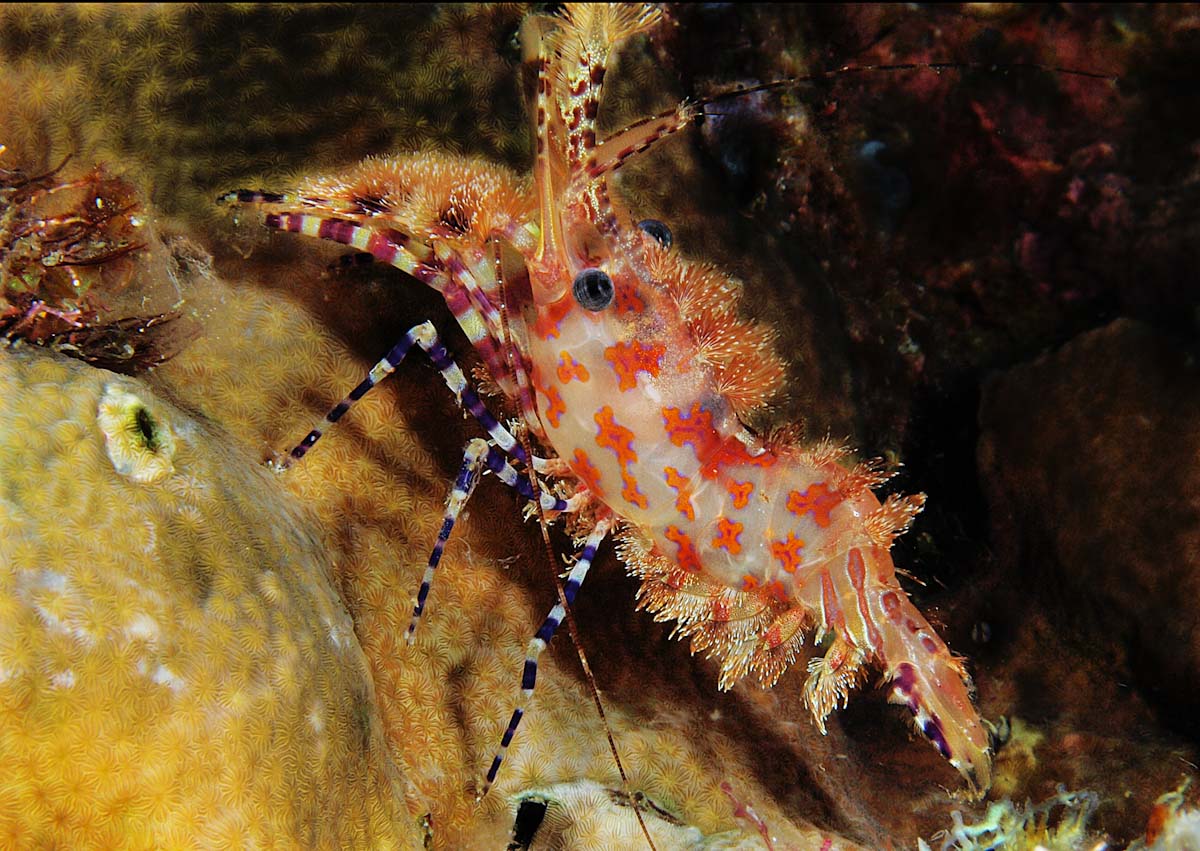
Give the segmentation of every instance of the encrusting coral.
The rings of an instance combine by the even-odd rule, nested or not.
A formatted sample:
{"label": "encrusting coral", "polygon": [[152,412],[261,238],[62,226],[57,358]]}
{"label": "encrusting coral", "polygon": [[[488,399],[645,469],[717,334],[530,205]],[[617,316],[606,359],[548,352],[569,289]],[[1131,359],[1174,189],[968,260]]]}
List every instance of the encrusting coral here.
{"label": "encrusting coral", "polygon": [[43,352],[0,352],[0,626],[0,843],[3,847],[150,848],[277,846],[385,848],[415,842],[417,824],[405,817],[406,783],[385,748],[368,669],[351,621],[329,581],[331,567],[320,532],[300,506],[218,429],[183,412],[138,381]]}
{"label": "encrusting coral", "polygon": [[[974,824],[966,824],[958,810],[953,813],[954,826],[934,837],[941,840],[940,851],[990,851],[995,848],[1010,851],[1082,851],[1086,848],[1104,848],[1107,843],[1088,829],[1088,824],[1099,803],[1098,796],[1090,792],[1069,792],[1061,788],[1056,795],[1035,806],[1028,803],[1023,807],[1005,799],[991,803],[984,818]],[[929,851],[930,846],[921,839],[918,846],[921,851]]]}

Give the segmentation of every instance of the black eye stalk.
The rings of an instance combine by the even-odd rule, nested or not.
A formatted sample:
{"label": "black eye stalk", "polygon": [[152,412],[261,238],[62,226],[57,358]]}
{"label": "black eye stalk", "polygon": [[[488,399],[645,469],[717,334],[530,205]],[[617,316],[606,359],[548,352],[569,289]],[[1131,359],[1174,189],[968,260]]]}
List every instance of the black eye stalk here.
{"label": "black eye stalk", "polygon": [[673,236],[668,226],[661,221],[653,219],[645,219],[638,222],[637,226],[656,241],[664,248],[670,248],[673,241]]}
{"label": "black eye stalk", "polygon": [[615,294],[614,287],[611,277],[601,269],[591,268],[581,271],[574,280],[573,287],[573,294],[578,304],[585,309],[592,312],[602,311],[612,303]]}

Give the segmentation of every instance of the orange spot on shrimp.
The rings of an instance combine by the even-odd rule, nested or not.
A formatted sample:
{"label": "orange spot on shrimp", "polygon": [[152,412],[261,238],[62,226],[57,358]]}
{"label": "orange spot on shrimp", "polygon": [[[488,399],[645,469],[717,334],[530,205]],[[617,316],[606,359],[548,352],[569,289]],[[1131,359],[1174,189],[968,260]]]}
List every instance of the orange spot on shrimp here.
{"label": "orange spot on shrimp", "polygon": [[[788,592],[782,581],[776,579],[766,584],[763,590],[780,603],[787,603],[789,599]],[[776,636],[775,647],[780,643],[780,634],[776,626],[775,631]]]}
{"label": "orange spot on shrimp", "polygon": [[735,555],[741,552],[742,547],[738,539],[744,528],[743,524],[730,521],[724,517],[718,519],[718,535],[712,542],[712,546],[724,549],[728,552]]}
{"label": "orange spot on shrimp", "polygon": [[780,561],[783,570],[789,573],[794,573],[802,561],[800,551],[805,545],[805,541],[795,537],[793,533],[789,532],[786,540],[776,540],[771,542],[770,547],[772,556]]}
{"label": "orange spot on shrimp", "polygon": [[556,302],[539,308],[534,330],[544,341],[559,337],[562,321],[572,308],[572,301],[569,296],[565,296]]}
{"label": "orange spot on shrimp", "polygon": [[618,463],[622,467],[638,462],[638,454],[632,449],[633,432],[615,422],[611,406],[606,405],[599,409],[593,418],[598,426],[598,433],[596,439],[597,445],[611,450],[616,454]]}
{"label": "orange spot on shrimp", "polygon": [[758,578],[751,574],[748,573],[743,575],[741,590],[746,591],[751,591],[757,588],[760,584]]}
{"label": "orange spot on shrimp", "polygon": [[717,597],[712,600],[710,608],[710,619],[714,622],[722,623],[730,620],[731,613],[728,600],[723,597]]}
{"label": "orange spot on shrimp", "polygon": [[668,466],[664,468],[664,475],[666,483],[677,491],[675,506],[688,520],[695,520],[694,510],[690,501],[691,487],[690,481],[681,475],[676,468]]}
{"label": "orange spot on shrimp", "polygon": [[574,458],[569,463],[572,469],[590,491],[598,495],[602,494],[599,482],[600,475],[598,470],[591,462],[586,452],[581,449],[575,449]]}
{"label": "orange spot on shrimp", "polygon": [[709,479],[716,479],[720,471],[727,467],[748,466],[756,466],[762,468],[771,467],[776,461],[778,457],[769,451],[765,451],[757,455],[751,455],[743,442],[735,436],[729,436],[715,448],[701,469],[702,477]]}
{"label": "orange spot on shrimp", "polygon": [[750,496],[754,490],[754,486],[752,482],[740,482],[733,480],[729,480],[726,484],[726,489],[732,499],[732,504],[735,509],[741,509],[746,507]]}
{"label": "orange spot on shrimp", "polygon": [[698,554],[689,536],[674,525],[669,525],[665,531],[665,537],[677,545],[676,560],[680,567],[689,572],[699,573],[702,569]]}
{"label": "orange spot on shrimp", "polygon": [[551,385],[547,387],[538,386],[538,390],[542,393],[546,401],[546,408],[545,415],[552,427],[558,428],[560,424],[560,419],[565,410],[565,405],[559,392],[556,386]]}
{"label": "orange spot on shrimp", "polygon": [[557,373],[560,383],[567,384],[573,379],[583,382],[588,382],[590,375],[586,366],[577,361],[567,351],[562,351],[558,362]]}
{"label": "orange spot on shrimp", "polygon": [[643,509],[648,508],[648,502],[646,496],[640,492],[635,478],[629,472],[623,472],[622,477],[623,487],[621,494],[624,499],[631,504]]}
{"label": "orange spot on shrimp", "polygon": [[[767,648],[774,649],[780,646],[783,642],[783,638],[782,631],[778,625],[772,625],[763,636],[763,643]],[[785,598],[780,602],[786,602]]]}
{"label": "orange spot on shrimp", "polygon": [[818,526],[824,528],[830,525],[830,513],[841,501],[841,496],[835,491],[831,491],[826,483],[814,483],[802,494],[797,491],[791,491],[788,496],[786,507],[793,514],[799,517],[811,512],[814,520]]}
{"label": "orange spot on shrimp", "polygon": [[821,574],[821,589],[823,622],[826,628],[836,628],[840,636],[845,634],[845,615],[838,601],[833,585],[832,578],[827,570],[823,570]]}
{"label": "orange spot on shrimp", "polygon": [[666,350],[662,344],[645,345],[635,341],[631,343],[620,342],[605,349],[604,356],[611,364],[619,379],[618,388],[623,391],[634,389],[637,384],[637,372],[645,372],[652,376],[658,376],[660,368],[659,363]]}
{"label": "orange spot on shrimp", "polygon": [[690,444],[698,460],[703,461],[719,445],[720,437],[713,427],[711,413],[703,409],[698,401],[692,407],[688,414],[681,414],[679,408],[664,408],[662,412],[665,429],[672,443],[679,448]]}
{"label": "orange spot on shrimp", "polygon": [[645,304],[633,286],[621,282],[616,288],[615,295],[615,304],[618,314],[641,313],[645,310]]}
{"label": "orange spot on shrimp", "polygon": [[881,602],[886,615],[894,623],[900,623],[903,617],[898,596],[895,592],[887,591],[881,598]]}

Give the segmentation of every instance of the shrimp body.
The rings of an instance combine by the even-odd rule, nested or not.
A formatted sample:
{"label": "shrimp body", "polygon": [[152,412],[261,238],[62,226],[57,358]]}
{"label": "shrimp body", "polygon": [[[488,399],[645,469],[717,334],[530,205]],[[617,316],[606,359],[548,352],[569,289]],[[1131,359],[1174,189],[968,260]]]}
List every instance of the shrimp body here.
{"label": "shrimp body", "polygon": [[[608,47],[596,36],[620,29],[622,37],[650,26],[655,15],[601,7],[571,8],[552,40],[560,66],[548,82],[557,116],[540,118],[538,184],[543,230],[540,254],[528,261],[536,313],[528,313],[528,350],[539,421],[547,441],[591,495],[624,521],[620,550],[631,570],[643,580],[639,600],[662,619],[675,619],[696,648],[721,659],[724,689],[749,672],[770,687],[800,653],[805,634],[813,628],[828,645],[824,657],[812,660],[804,697],[819,723],[841,702],[866,662],[882,668],[895,700],[909,705],[922,732],[976,788],[986,788],[990,776],[988,736],[971,702],[967,673],[899,586],[888,548],[921,507],[924,497],[893,498],[882,506],[869,488],[883,478],[869,464],[848,469],[837,462],[842,451],[826,443],[810,449],[762,440],[743,427],[740,416],[769,399],[784,378],[769,331],[736,315],[739,284],[711,266],[689,262],[658,243],[609,197],[605,171],[688,121],[687,109],[632,127],[597,145],[592,123]],[[586,277],[602,273],[612,298],[589,303]]]}
{"label": "shrimp body", "polygon": [[[742,422],[781,387],[785,373],[768,328],[739,316],[740,284],[719,269],[682,258],[659,227],[643,227],[609,196],[608,179],[625,161],[691,124],[695,111],[686,105],[599,139],[596,123],[607,62],[614,45],[655,25],[660,13],[648,6],[569,4],[559,17],[530,19],[526,33],[539,66],[535,119],[537,150],[532,185],[501,168],[461,158],[430,154],[367,161],[343,177],[311,181],[293,195],[240,191],[226,197],[267,208],[267,225],[353,245],[437,288],[477,349],[493,381],[548,456],[536,470],[565,482],[570,499],[540,495],[553,516],[569,515],[586,545],[565,589],[569,600],[578,589],[599,541],[613,529],[622,561],[640,581],[639,604],[692,639],[692,648],[719,660],[724,690],[749,673],[768,688],[802,655],[812,634],[820,654],[809,662],[804,697],[820,728],[869,666],[882,670],[896,700],[909,706],[921,731],[979,792],[990,784],[989,738],[973,705],[967,672],[900,588],[888,548],[921,507],[923,495],[878,500],[870,489],[885,478],[872,464],[844,465],[846,451],[826,441],[810,446],[755,436]],[[456,392],[516,467],[534,462],[441,361],[446,357],[418,326],[325,421],[330,425],[415,343],[424,346]],[[474,466],[484,463],[529,499],[539,498],[494,448],[470,447],[413,615],[419,616],[445,536],[470,492]],[[555,608],[530,646],[523,689],[531,696],[537,656],[562,618]],[[488,778],[490,784],[525,708],[516,709]],[[316,428],[291,454],[298,459],[321,434]]]}

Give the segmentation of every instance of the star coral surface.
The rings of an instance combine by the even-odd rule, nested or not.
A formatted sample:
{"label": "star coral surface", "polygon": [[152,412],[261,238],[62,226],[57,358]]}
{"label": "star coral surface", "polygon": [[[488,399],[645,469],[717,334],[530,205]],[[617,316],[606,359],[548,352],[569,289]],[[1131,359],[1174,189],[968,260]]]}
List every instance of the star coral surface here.
{"label": "star coral surface", "polygon": [[405,842],[404,781],[385,749],[365,659],[354,638],[353,624],[329,582],[331,567],[320,535],[308,515],[220,431],[180,410],[135,380],[42,353],[5,352],[0,357],[0,640],[0,847],[147,848],[265,846],[394,847]]}

